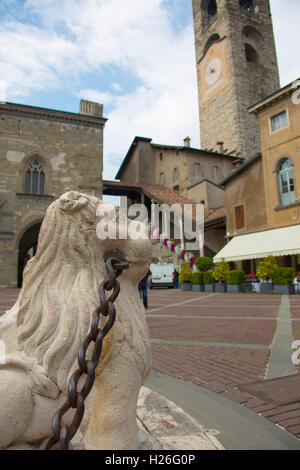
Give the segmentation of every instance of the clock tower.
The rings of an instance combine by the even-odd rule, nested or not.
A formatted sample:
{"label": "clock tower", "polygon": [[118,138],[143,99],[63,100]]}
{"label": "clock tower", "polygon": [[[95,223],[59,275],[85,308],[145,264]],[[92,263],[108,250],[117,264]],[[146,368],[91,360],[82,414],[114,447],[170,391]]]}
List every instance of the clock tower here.
{"label": "clock tower", "polygon": [[217,150],[217,144],[222,143],[223,150],[247,158],[260,151],[260,140],[259,127],[256,117],[248,113],[248,107],[280,88],[278,69],[269,0],[193,0],[194,28],[198,86],[201,144],[202,149]]}

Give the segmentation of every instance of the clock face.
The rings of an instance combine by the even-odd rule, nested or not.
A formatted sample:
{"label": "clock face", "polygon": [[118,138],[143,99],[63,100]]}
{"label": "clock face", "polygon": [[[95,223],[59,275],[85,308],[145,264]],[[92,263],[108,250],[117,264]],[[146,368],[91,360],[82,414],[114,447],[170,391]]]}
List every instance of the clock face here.
{"label": "clock face", "polygon": [[227,37],[222,40],[211,44],[205,55],[199,62],[200,82],[200,97],[202,103],[205,103],[209,101],[228,85],[229,81],[227,58]]}
{"label": "clock face", "polygon": [[205,71],[205,78],[206,82],[208,85],[212,85],[217,81],[220,76],[222,67],[222,63],[220,59],[216,57],[209,62]]}

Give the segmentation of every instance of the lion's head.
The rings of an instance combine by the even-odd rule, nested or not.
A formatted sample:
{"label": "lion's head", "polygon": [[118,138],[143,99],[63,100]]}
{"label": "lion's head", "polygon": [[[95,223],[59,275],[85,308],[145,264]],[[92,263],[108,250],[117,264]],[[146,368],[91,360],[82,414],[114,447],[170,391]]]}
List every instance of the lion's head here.
{"label": "lion's head", "polygon": [[[104,259],[105,254],[109,252],[122,252],[131,267],[120,275],[121,292],[117,303],[122,311],[122,297],[126,296],[125,303],[142,314],[142,309],[137,290],[137,283],[147,272],[151,255],[151,242],[147,239],[134,240],[127,238],[121,239],[117,230],[117,239],[100,240],[96,233],[97,225],[107,216],[102,209],[99,216],[99,207],[103,209],[105,203],[94,197],[77,192],[67,192],[48,207],[40,232],[37,253],[27,265],[24,271],[23,284],[19,299],[19,311],[17,320],[18,342],[20,350],[43,366],[47,374],[62,390],[66,389],[67,378],[75,364],[79,348],[89,329],[93,312],[99,304],[99,284],[107,275]],[[121,217],[116,207],[117,223]],[[112,206],[108,205],[108,212],[113,210]]]}

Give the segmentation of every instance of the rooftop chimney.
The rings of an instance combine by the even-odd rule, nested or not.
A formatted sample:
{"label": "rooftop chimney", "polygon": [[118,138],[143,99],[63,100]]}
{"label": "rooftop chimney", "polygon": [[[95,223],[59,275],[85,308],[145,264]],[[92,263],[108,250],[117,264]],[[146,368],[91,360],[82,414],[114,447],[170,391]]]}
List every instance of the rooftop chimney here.
{"label": "rooftop chimney", "polygon": [[187,136],[184,140],[184,146],[186,147],[190,147],[190,143],[191,141],[190,137]]}
{"label": "rooftop chimney", "polygon": [[218,152],[220,153],[224,153],[224,143],[220,141],[218,143],[217,141]]}
{"label": "rooftop chimney", "polygon": [[86,115],[102,117],[103,115],[103,105],[98,103],[81,99],[80,104],[80,114],[84,114]]}

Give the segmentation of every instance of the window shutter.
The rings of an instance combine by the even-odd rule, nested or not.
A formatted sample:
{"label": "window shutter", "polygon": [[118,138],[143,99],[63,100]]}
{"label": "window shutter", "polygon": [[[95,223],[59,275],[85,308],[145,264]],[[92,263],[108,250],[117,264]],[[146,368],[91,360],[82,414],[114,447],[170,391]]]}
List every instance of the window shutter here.
{"label": "window shutter", "polygon": [[237,230],[241,229],[245,227],[244,206],[242,205],[241,205],[235,207],[235,226]]}

